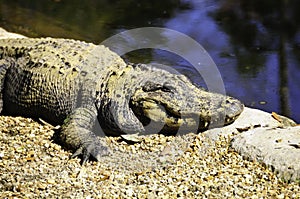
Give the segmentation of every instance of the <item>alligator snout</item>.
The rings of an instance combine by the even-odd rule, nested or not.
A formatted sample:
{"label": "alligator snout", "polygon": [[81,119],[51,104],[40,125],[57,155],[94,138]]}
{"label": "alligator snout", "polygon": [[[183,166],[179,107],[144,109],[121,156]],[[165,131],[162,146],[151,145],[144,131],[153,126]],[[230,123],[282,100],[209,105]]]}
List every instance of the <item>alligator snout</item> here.
{"label": "alligator snout", "polygon": [[244,105],[238,100],[232,97],[227,97],[227,98],[225,102],[225,124],[229,124],[235,121],[239,115],[240,115],[244,108]]}
{"label": "alligator snout", "polygon": [[[220,127],[232,123],[240,114],[243,110],[243,104],[238,100],[232,97],[206,91],[192,84],[188,79],[180,77],[182,78],[177,78],[176,86],[168,87],[167,90],[164,86],[147,82],[147,84],[136,91],[131,101],[132,109],[136,115],[143,124],[145,126],[152,122],[152,130],[155,126],[159,126],[156,130],[161,129],[161,132],[177,132],[178,129],[188,131],[194,131],[192,132],[202,131],[209,128]],[[157,125],[153,125],[154,122]]]}

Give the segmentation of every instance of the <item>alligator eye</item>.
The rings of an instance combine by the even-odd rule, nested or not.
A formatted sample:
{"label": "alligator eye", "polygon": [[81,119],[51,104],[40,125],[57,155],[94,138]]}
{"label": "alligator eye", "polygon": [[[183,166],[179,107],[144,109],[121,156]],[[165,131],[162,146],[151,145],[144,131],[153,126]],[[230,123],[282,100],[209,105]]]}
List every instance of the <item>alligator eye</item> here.
{"label": "alligator eye", "polygon": [[174,86],[169,84],[170,83],[165,83],[162,87],[162,89],[161,90],[165,92],[171,92],[175,90],[176,90]]}
{"label": "alligator eye", "polygon": [[144,86],[142,88],[144,92],[154,92],[160,90],[158,91],[168,92],[172,92],[173,89],[174,91],[174,87],[172,86],[170,86],[167,84],[162,85],[157,83],[150,82],[146,82]]}
{"label": "alligator eye", "polygon": [[162,86],[160,90],[164,91],[165,92],[171,92],[171,88],[166,86]]}

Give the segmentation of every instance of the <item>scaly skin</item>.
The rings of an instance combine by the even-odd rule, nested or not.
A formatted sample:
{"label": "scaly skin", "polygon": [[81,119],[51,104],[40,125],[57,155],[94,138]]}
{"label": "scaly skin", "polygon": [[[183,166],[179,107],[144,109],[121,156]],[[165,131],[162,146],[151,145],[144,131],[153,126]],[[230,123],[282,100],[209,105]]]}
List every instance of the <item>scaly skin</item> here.
{"label": "scaly skin", "polygon": [[[106,134],[117,135],[124,133],[160,132],[165,133],[180,131],[197,131],[205,129],[209,126],[219,126],[233,122],[243,110],[243,106],[238,100],[218,94],[208,92],[192,84],[187,78],[182,75],[173,74],[165,70],[146,65],[134,65],[126,64],[120,57],[103,46],[97,46],[93,44],[73,40],[48,38],[36,39],[24,38],[20,39],[0,39],[0,82],[2,90],[0,94],[0,109],[3,114],[14,115],[36,118],[42,118],[53,124],[62,124],[62,128],[59,134],[59,138],[63,145],[74,150],[73,156],[83,155],[83,164],[91,155],[99,160],[101,156],[108,154],[108,148],[101,144],[92,130],[97,118]],[[151,119],[153,122],[150,129],[146,127]]]}

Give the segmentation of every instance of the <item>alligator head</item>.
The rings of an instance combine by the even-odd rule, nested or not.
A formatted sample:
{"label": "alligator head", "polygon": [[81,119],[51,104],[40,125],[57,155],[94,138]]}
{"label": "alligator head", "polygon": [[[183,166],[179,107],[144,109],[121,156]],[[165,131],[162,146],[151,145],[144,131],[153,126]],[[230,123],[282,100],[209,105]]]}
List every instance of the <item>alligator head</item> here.
{"label": "alligator head", "polygon": [[231,97],[215,93],[209,92],[195,85],[185,76],[172,73],[168,71],[146,65],[141,64],[132,66],[121,72],[110,77],[108,84],[110,94],[106,98],[109,103],[102,103],[100,108],[106,112],[105,118],[98,118],[103,121],[101,126],[110,132],[129,133],[139,133],[144,132],[155,133],[159,132],[164,133],[176,133],[178,130],[186,132],[195,132],[207,129],[213,127],[223,126],[233,122],[240,114],[243,110],[243,104],[238,100]]}

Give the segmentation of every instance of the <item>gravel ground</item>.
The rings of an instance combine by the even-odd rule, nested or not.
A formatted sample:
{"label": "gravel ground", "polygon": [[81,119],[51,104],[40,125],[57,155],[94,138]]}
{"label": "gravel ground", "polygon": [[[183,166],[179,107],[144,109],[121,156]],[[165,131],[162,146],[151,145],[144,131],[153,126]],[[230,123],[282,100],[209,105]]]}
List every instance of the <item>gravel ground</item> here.
{"label": "gravel ground", "polygon": [[113,154],[104,158],[99,162],[90,161],[85,166],[80,166],[80,159],[69,159],[71,152],[50,140],[54,132],[51,126],[39,123],[27,118],[0,116],[0,198],[283,198],[300,198],[300,189],[299,184],[282,182],[273,173],[257,163],[245,160],[230,148],[228,142],[229,138],[224,138],[216,143],[211,143],[201,135],[189,134],[177,137],[158,135],[145,136],[140,143],[128,144],[120,138],[106,137],[101,139],[111,147]]}

